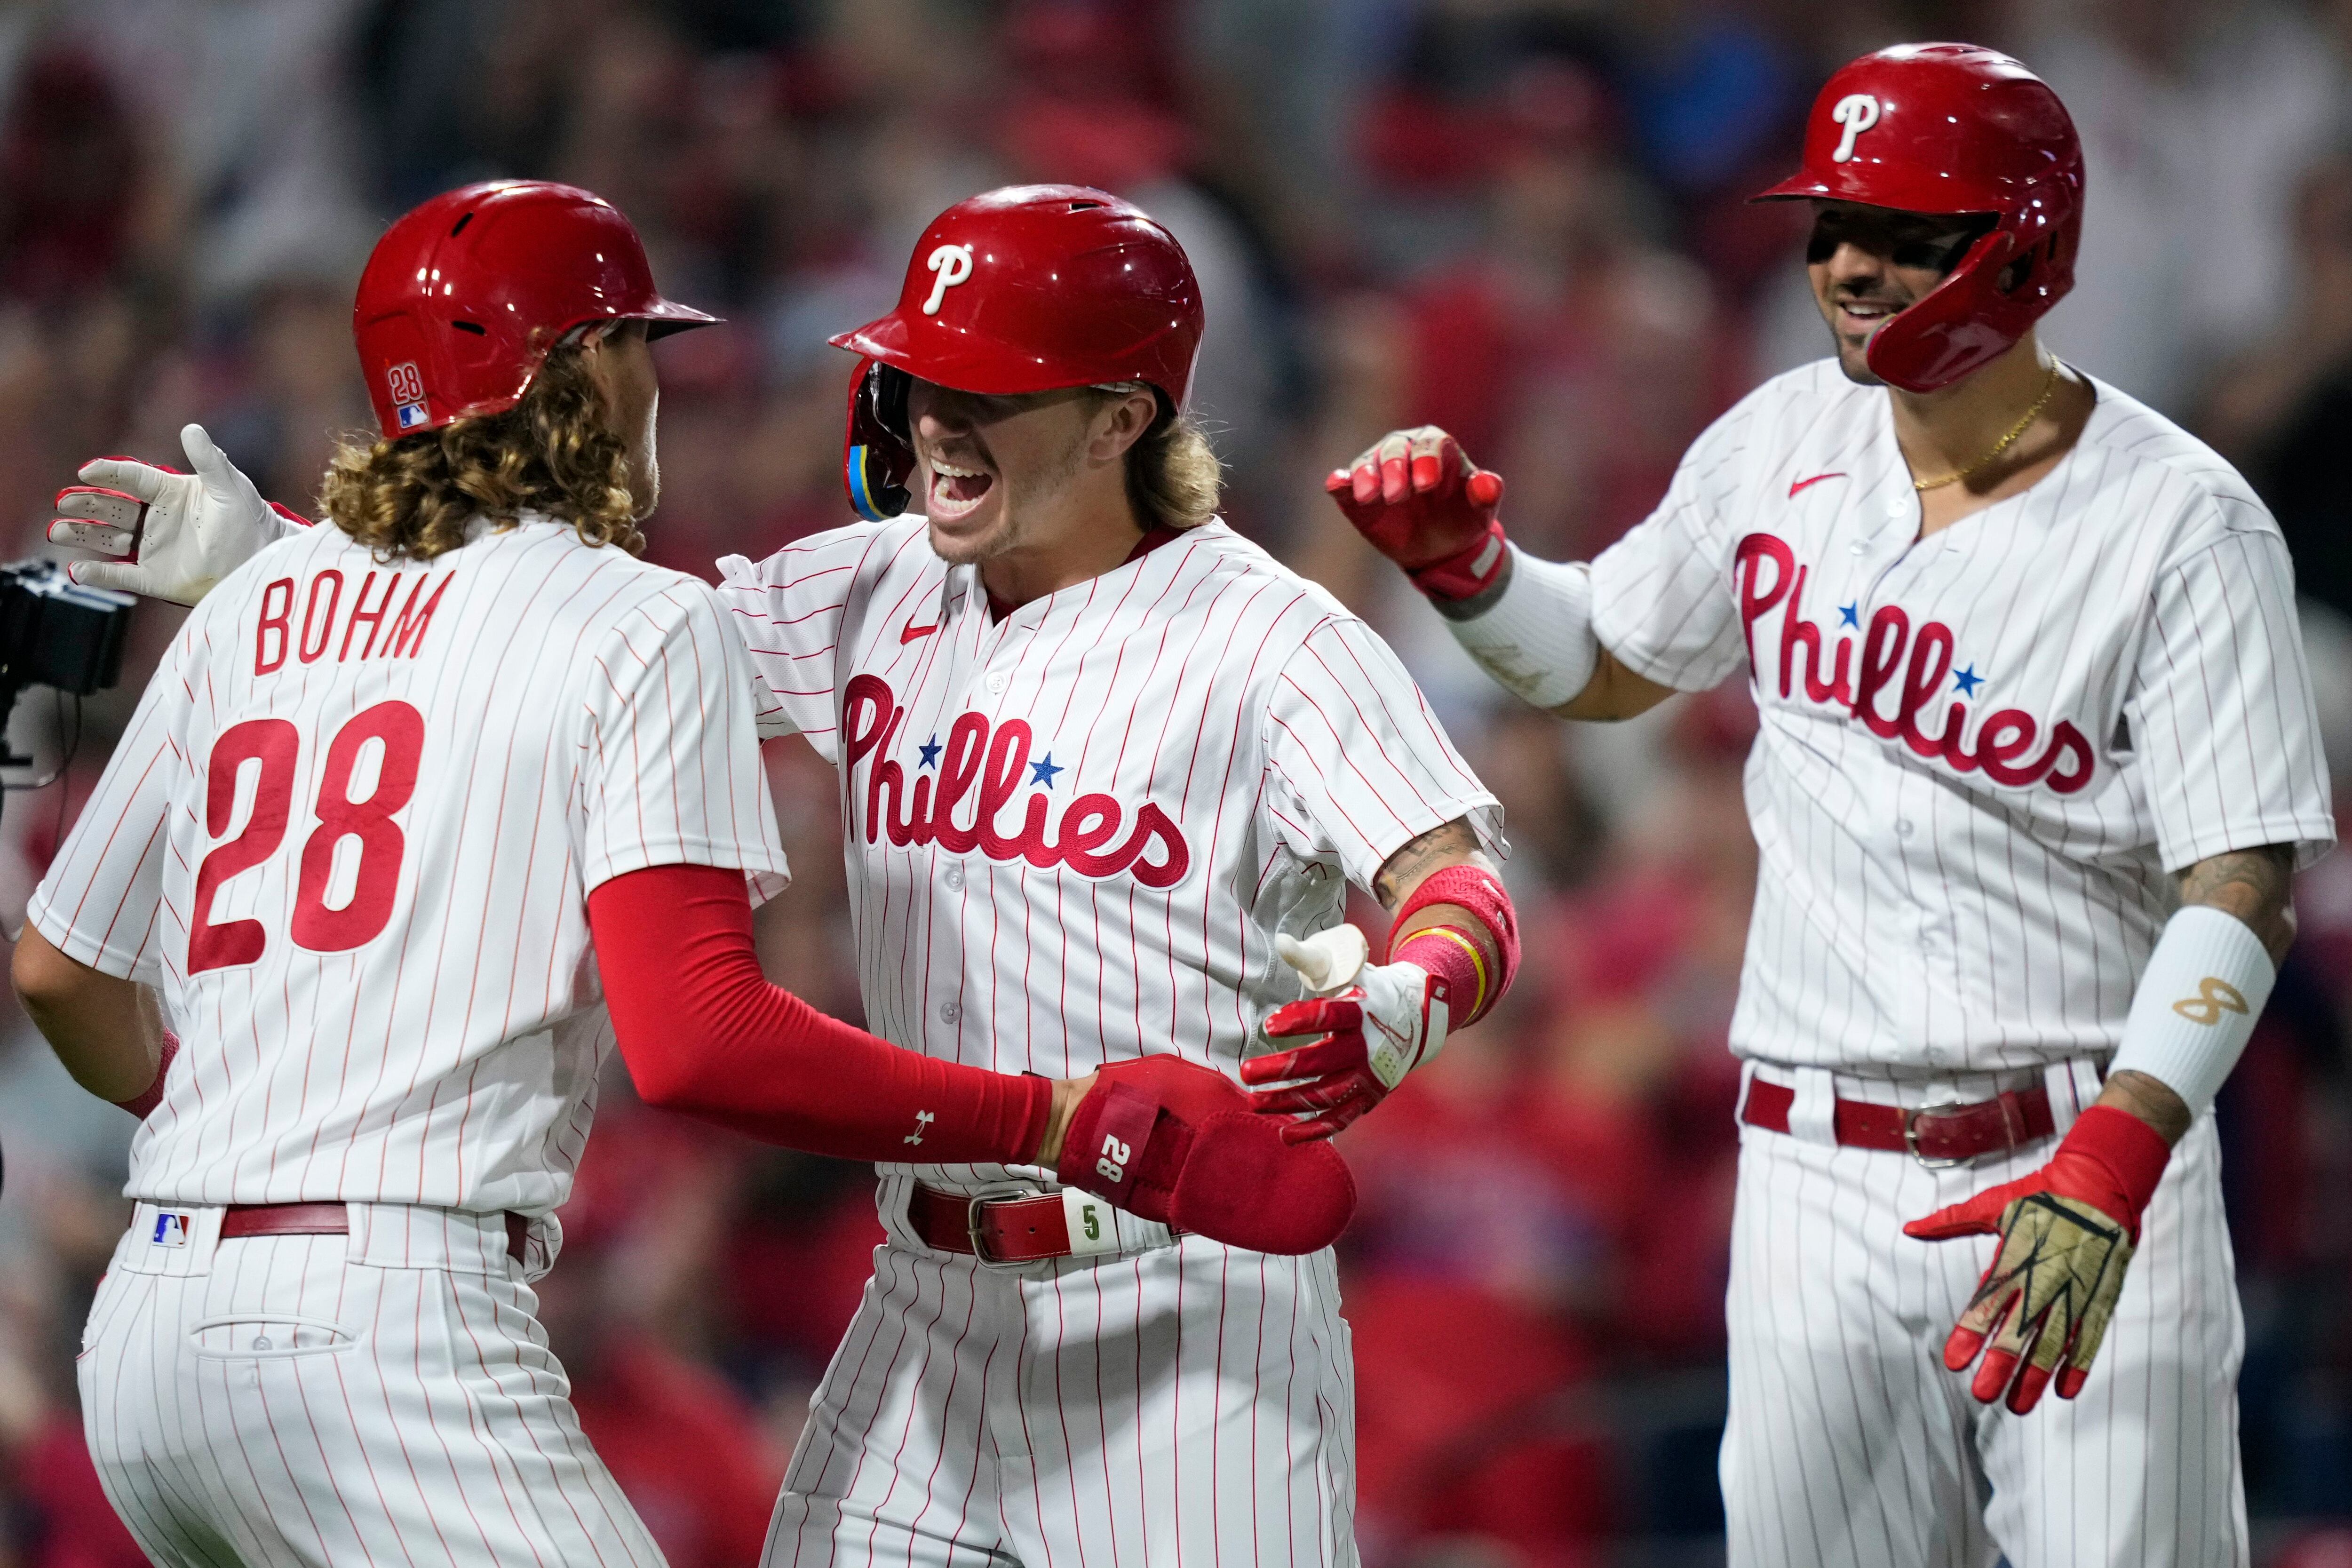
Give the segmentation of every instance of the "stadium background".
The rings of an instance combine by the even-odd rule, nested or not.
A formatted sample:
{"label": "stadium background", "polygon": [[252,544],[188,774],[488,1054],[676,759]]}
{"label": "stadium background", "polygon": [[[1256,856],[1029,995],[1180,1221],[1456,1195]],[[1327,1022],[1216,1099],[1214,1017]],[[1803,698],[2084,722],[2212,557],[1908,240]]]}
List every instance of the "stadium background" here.
{"label": "stadium background", "polygon": [[[1735,689],[1611,730],[1569,728],[1508,706],[1321,500],[1319,477],[1389,426],[1434,420],[1510,479],[1513,532],[1542,553],[1589,555],[1644,514],[1687,441],[1749,384],[1822,350],[1799,263],[1802,215],[1741,201],[1793,159],[1803,107],[1836,63],[1898,38],[1967,37],[2018,52],[2067,100],[2088,146],[2088,215],[2077,289],[2045,326],[2057,352],[2189,424],[2255,478],[2294,545],[2336,779],[2352,781],[2352,540],[2343,499],[2352,421],[2352,3],[2246,0],[82,0],[0,5],[0,552],[34,553],[51,492],[100,451],[178,461],[175,430],[199,418],[271,496],[308,506],[334,433],[366,424],[347,313],[359,263],[387,217],[448,184],[509,174],[566,178],[614,198],[645,231],[665,290],[732,321],[662,345],[664,492],[652,552],[688,572],[846,520],[836,475],[846,361],[823,339],[886,305],[919,226],[951,199],[1012,179],[1071,179],[1118,190],[1171,225],[1198,265],[1211,318],[1196,393],[1230,472],[1229,520],[1359,608],[1395,641],[1507,812],[1530,963],[1509,1003],[1346,1141],[1366,1198],[1343,1252],[1360,1364],[1362,1546],[1373,1568],[1720,1562],[1715,1479],[1735,1070],[1723,1047],[1755,867],[1737,782],[1753,713]],[[750,1563],[808,1394],[854,1302],[877,1232],[861,1170],[762,1150],[644,1111],[614,1076],[543,1303],[588,1428],[679,1568]],[[2221,1110],[2248,1331],[2242,1419],[2261,1563],[2352,1564],[2352,858],[2338,855],[2303,879],[2303,939]],[[119,1226],[127,1118],[74,1090],[11,1002],[0,1002],[0,1568],[97,1568],[135,1562],[83,1458],[70,1363],[91,1286]],[[854,1018],[831,775],[799,742],[769,748],[796,886],[760,926],[771,975]],[[86,740],[62,786],[8,795],[0,828],[0,907],[9,930],[178,614],[143,607],[123,689],[89,706]],[[53,760],[62,718],[41,693],[22,703],[13,735]]]}

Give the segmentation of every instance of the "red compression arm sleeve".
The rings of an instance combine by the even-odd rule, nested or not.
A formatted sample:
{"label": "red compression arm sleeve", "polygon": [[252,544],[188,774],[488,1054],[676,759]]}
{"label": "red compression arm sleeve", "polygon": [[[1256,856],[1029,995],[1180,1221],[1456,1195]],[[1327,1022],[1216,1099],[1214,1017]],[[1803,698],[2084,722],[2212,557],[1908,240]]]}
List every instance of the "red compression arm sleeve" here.
{"label": "red compression arm sleeve", "polygon": [[637,870],[604,882],[588,895],[589,921],[619,1047],[638,1090],[646,1102],[803,1151],[857,1160],[1030,1163],[1044,1134],[1053,1097],[1049,1079],[992,1072],[922,1057],[822,1014],[762,976],[752,943],[751,910],[742,874],[736,870],[677,864]]}

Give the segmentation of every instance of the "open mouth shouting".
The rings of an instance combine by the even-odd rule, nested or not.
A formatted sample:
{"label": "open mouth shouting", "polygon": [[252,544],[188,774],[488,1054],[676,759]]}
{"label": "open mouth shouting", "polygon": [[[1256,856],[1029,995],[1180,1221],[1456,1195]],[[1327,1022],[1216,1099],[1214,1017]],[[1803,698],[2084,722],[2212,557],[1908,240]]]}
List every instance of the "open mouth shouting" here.
{"label": "open mouth shouting", "polygon": [[952,463],[934,455],[928,459],[930,475],[928,496],[928,516],[932,522],[953,522],[969,515],[978,508],[995,485],[995,476],[984,468]]}

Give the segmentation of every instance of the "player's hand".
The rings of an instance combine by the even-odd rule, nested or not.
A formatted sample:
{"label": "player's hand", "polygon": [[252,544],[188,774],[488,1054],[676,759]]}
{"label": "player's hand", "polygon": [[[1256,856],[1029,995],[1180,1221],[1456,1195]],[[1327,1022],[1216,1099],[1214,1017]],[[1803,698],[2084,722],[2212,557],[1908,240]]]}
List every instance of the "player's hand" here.
{"label": "player's hand", "polygon": [[1945,1365],[1957,1373],[1983,1356],[1970,1388],[1975,1399],[1989,1404],[2006,1395],[2007,1409],[2021,1415],[2032,1409],[2054,1376],[2061,1398],[2079,1394],[2114,1313],[2144,1210],[2170,1152],[2160,1135],[2125,1110],[2096,1106],[2083,1115],[2043,1169],[1906,1224],[1906,1235],[1930,1241],[1988,1234],[2000,1237],[1997,1253],[1945,1346]]}
{"label": "player's hand", "polygon": [[1318,1037],[1307,1045],[1243,1061],[1240,1076],[1252,1086],[1279,1085],[1251,1096],[1260,1113],[1304,1117],[1283,1124],[1283,1136],[1292,1143],[1328,1139],[1380,1103],[1415,1066],[1436,1057],[1444,1043],[1450,1016],[1445,984],[1412,963],[1368,965],[1369,942],[1353,925],[1340,925],[1302,941],[1277,935],[1277,951],[1316,994],[1276,1010],[1264,1028],[1273,1037]]}
{"label": "player's hand", "polygon": [[1145,1218],[1249,1250],[1293,1256],[1318,1251],[1334,1242],[1352,1215],[1356,1190],[1343,1160],[1327,1145],[1294,1147],[1283,1141],[1276,1124],[1252,1112],[1247,1097],[1214,1069],[1164,1054],[1102,1066],[1068,1120],[1055,1169],[1056,1178]]}
{"label": "player's hand", "polygon": [[1475,468],[1454,437],[1433,426],[1393,433],[1328,478],[1327,489],[1348,519],[1378,550],[1402,567],[1424,593],[1441,599],[1467,599],[1493,585],[1508,558],[1506,539],[1496,513],[1505,486],[1500,475]]}
{"label": "player's hand", "polygon": [[47,539],[115,557],[110,561],[72,563],[67,571],[77,583],[194,605],[225,576],[265,546],[308,524],[299,516],[265,501],[252,482],[222,454],[200,424],[190,424],[182,430],[182,442],[194,473],[126,458],[101,458],[87,463],[78,471],[84,483],[59,491]]}

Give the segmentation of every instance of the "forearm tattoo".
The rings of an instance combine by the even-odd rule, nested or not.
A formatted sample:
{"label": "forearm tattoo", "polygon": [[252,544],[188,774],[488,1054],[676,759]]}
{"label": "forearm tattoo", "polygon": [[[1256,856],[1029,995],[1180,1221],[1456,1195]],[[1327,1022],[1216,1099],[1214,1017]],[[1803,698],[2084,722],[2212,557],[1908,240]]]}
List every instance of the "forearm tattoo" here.
{"label": "forearm tattoo", "polygon": [[1455,819],[1415,838],[1391,855],[1375,876],[1373,892],[1384,909],[1394,911],[1426,876],[1448,865],[1469,864],[1493,868],[1481,849],[1475,835],[1464,819]]}
{"label": "forearm tattoo", "polygon": [[2198,904],[2218,909],[2243,921],[2263,943],[2274,963],[2282,961],[2295,934],[2295,920],[2292,903],[2293,847],[2274,844],[2247,850],[2229,851],[2203,859],[2184,869],[2178,878],[2181,905]]}

